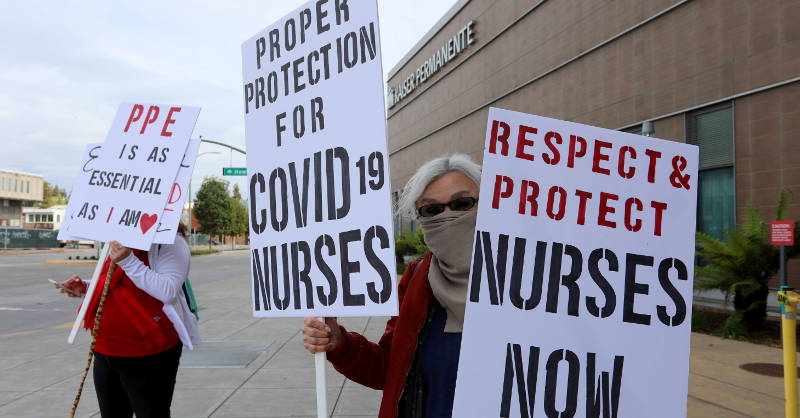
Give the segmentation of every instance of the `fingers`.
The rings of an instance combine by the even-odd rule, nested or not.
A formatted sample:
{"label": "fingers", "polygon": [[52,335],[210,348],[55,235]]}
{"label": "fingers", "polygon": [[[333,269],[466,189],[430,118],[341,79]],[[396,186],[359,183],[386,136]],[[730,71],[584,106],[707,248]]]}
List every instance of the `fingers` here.
{"label": "fingers", "polygon": [[304,336],[309,337],[325,338],[329,338],[331,334],[332,333],[328,330],[321,330],[316,328],[304,327],[303,332]]}
{"label": "fingers", "polygon": [[333,345],[332,344],[324,345],[325,346],[317,345],[313,345],[306,343],[304,343],[304,348],[305,346],[306,350],[313,354],[315,354],[321,352],[327,352],[332,350],[333,349]]}
{"label": "fingers", "polygon": [[323,323],[314,317],[305,317],[304,322],[305,328],[309,328],[329,332],[331,331],[331,327]]}
{"label": "fingers", "polygon": [[306,317],[304,320],[304,327],[302,328],[303,338],[303,342],[305,349],[311,353],[326,352],[332,350],[335,345],[334,342],[334,338],[331,327],[327,324],[323,323],[314,317]]}

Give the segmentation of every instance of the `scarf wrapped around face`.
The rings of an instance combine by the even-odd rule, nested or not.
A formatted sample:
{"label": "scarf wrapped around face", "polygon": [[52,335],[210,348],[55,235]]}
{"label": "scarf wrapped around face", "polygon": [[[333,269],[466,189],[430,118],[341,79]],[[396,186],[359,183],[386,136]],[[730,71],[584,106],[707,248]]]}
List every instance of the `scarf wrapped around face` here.
{"label": "scarf wrapped around face", "polygon": [[434,296],[446,311],[447,319],[444,332],[455,333],[462,332],[470,268],[471,253],[476,222],[477,211],[447,211],[435,216],[420,219],[423,231],[425,242],[433,254],[428,275],[428,279]]}

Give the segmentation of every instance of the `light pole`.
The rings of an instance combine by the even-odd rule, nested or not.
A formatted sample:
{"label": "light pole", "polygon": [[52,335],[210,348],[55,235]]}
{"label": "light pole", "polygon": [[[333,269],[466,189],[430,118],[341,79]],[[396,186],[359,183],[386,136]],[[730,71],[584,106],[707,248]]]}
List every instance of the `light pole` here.
{"label": "light pole", "polygon": [[[192,178],[190,178],[189,187],[189,222],[190,238],[190,246],[195,244],[195,231],[193,225],[193,219],[192,184]],[[211,154],[220,154],[222,152],[214,151],[212,152],[207,152],[199,153],[195,162],[195,166],[197,165],[197,161],[202,155]]]}

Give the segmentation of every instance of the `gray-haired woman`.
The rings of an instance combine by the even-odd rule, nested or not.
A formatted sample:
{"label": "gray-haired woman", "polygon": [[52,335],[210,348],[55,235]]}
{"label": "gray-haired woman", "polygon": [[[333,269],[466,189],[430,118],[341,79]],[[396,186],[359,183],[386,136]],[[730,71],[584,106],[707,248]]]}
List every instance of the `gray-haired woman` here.
{"label": "gray-haired woman", "polygon": [[436,158],[423,165],[408,182],[398,205],[401,213],[414,213],[421,223],[426,243],[431,250],[424,258],[410,263],[399,283],[399,315],[388,320],[383,336],[377,344],[354,332],[348,332],[331,317],[323,323],[313,318],[306,318],[303,330],[305,348],[312,353],[327,352],[327,358],[337,370],[353,381],[384,392],[378,417],[451,417],[465,306],[472,243],[475,227],[481,168],[462,153]]}

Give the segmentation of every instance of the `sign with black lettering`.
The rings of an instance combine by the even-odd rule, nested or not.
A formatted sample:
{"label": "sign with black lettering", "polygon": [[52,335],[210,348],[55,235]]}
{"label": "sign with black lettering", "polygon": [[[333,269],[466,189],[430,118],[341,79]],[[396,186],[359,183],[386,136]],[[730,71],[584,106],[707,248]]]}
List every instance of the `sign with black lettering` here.
{"label": "sign with black lettering", "polygon": [[696,215],[698,147],[494,108],[489,111],[479,207],[453,416],[546,417],[679,417],[686,416]]}
{"label": "sign with black lettering", "polygon": [[[76,179],[69,207],[76,210],[69,211],[69,234],[75,237],[106,242],[115,240],[128,247],[148,250],[161,226],[164,209],[173,190],[173,185],[201,108],[196,107],[130,103],[123,103],[119,107],[110,131],[97,156],[83,167],[88,170]],[[173,239],[176,231],[174,226],[169,233]]]}
{"label": "sign with black lettering", "polygon": [[[154,243],[161,243],[170,244],[174,242],[175,235],[182,213],[184,204],[188,195],[189,185],[197,156],[200,143],[200,139],[191,139],[187,147],[174,182],[171,188],[163,214],[154,238]],[[58,240],[79,240],[82,238],[70,235],[70,221],[76,217],[80,212],[82,204],[86,199],[78,193],[87,192],[86,188],[74,188],[71,194],[64,219],[61,224],[58,235]],[[86,184],[93,171],[93,165],[99,156],[103,143],[88,143],[80,161],[76,182]]]}
{"label": "sign with black lettering", "polygon": [[243,84],[247,155],[253,314],[258,317],[395,315],[397,311],[395,265],[379,33],[376,1],[309,1],[243,43]]}
{"label": "sign with black lettering", "polygon": [[70,231],[71,220],[78,214],[81,208],[82,204],[87,199],[80,194],[87,192],[87,188],[77,186],[81,184],[87,184],[94,165],[102,149],[102,143],[88,143],[85,147],[79,163],[79,168],[74,181],[74,186],[71,192],[64,218],[61,222],[57,239],[61,241],[74,240],[79,240],[82,238],[73,235]]}

